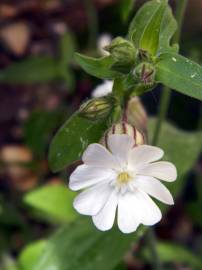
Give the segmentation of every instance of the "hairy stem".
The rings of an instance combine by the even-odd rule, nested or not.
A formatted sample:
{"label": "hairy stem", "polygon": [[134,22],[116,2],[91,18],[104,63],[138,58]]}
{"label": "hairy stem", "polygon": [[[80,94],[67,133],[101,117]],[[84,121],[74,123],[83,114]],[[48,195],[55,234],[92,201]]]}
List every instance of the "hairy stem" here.
{"label": "hairy stem", "polygon": [[[163,121],[166,117],[170,101],[171,93],[171,89],[167,88],[168,87],[163,87],[160,102],[159,107],[158,118],[156,126],[154,133],[153,139],[152,141],[153,145],[157,145],[158,143],[159,138]],[[177,0],[176,9],[176,18],[178,25],[178,29],[173,39],[174,44],[175,43],[179,43],[180,39],[183,21],[185,13],[186,7],[188,0]]]}

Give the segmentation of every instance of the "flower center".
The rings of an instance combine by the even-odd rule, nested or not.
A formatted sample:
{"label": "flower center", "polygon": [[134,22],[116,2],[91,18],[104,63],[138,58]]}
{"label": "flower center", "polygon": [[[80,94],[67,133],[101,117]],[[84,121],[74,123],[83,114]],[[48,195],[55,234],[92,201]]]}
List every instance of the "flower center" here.
{"label": "flower center", "polygon": [[126,172],[122,172],[118,174],[120,175],[117,176],[117,180],[119,184],[124,184],[128,183],[131,179],[131,176]]}

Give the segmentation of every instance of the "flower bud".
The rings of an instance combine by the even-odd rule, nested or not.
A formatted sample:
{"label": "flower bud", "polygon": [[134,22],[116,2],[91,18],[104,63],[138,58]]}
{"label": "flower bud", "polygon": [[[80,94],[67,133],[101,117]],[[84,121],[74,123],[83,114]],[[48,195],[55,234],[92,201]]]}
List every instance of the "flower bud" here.
{"label": "flower bud", "polygon": [[106,49],[111,55],[114,61],[114,63],[112,66],[113,69],[123,72],[125,71],[129,72],[131,70],[130,69],[135,62],[136,55],[137,51],[132,43],[127,40],[120,37],[116,38],[115,38],[110,45],[105,47],[105,51]]}
{"label": "flower bud", "polygon": [[96,98],[92,99],[86,102],[82,105],[81,106],[79,110],[79,114],[80,116],[88,119],[94,121],[107,117],[115,106],[115,98],[111,96],[104,96],[106,97]]}
{"label": "flower bud", "polygon": [[147,129],[147,121],[148,119],[147,114],[141,101],[139,97],[132,97],[129,101],[127,107],[127,117],[128,121],[131,125],[136,127],[136,128],[144,133],[146,133]]}
{"label": "flower bud", "polygon": [[101,141],[102,144],[106,147],[108,147],[108,141],[107,143],[108,137],[109,135],[116,134],[126,134],[130,136],[134,141],[134,146],[141,145],[145,143],[145,139],[143,134],[134,127],[126,122],[119,122],[121,123],[113,124],[112,126],[105,134]]}
{"label": "flower bud", "polygon": [[135,77],[135,78],[139,83],[143,83],[145,85],[153,85],[155,82],[155,78],[156,70],[153,64],[151,63],[146,62],[142,62],[134,69],[133,73]]}

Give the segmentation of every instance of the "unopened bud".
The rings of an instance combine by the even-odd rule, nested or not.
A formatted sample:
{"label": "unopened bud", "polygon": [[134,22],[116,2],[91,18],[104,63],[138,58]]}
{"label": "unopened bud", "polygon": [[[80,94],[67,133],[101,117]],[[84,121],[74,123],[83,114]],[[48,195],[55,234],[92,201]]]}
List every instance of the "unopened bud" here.
{"label": "unopened bud", "polygon": [[107,97],[95,98],[90,100],[86,102],[82,105],[81,106],[79,110],[79,114],[80,116],[88,119],[94,121],[105,118],[108,116],[114,107],[116,102],[114,97],[110,96],[105,96]]}
{"label": "unopened bud", "polygon": [[115,38],[110,45],[105,47],[105,51],[106,49],[111,55],[114,61],[114,65],[111,67],[118,70],[119,71],[125,71],[125,70],[129,71],[131,67],[135,62],[136,55],[137,51],[133,44],[127,40],[120,37],[116,38]]}
{"label": "unopened bud", "polygon": [[141,145],[145,143],[144,134],[131,125],[125,122],[119,122],[121,123],[113,124],[111,128],[107,131],[102,139],[101,143],[107,147],[108,147],[108,136],[114,134],[126,134],[130,136],[134,141],[134,146]]}
{"label": "unopened bud", "polygon": [[153,64],[151,63],[145,62],[143,62],[137,66],[134,70],[133,73],[135,77],[135,78],[138,82],[143,84],[146,85],[153,85],[155,81],[155,78],[156,70]]}
{"label": "unopened bud", "polygon": [[132,97],[129,101],[127,107],[127,117],[128,121],[131,125],[136,127],[136,128],[144,133],[146,133],[147,129],[147,123],[148,119],[147,114],[141,101],[139,97]]}

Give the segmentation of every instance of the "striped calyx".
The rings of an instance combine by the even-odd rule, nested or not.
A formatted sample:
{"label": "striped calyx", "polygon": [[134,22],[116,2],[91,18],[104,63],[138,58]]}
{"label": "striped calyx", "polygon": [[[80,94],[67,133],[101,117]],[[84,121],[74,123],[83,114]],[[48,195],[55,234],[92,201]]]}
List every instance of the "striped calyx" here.
{"label": "striped calyx", "polygon": [[105,134],[101,141],[102,144],[106,147],[108,147],[108,136],[114,134],[126,134],[133,138],[134,142],[134,146],[141,145],[146,143],[145,140],[143,133],[138,130],[134,127],[126,122],[122,121],[124,122],[117,123],[112,125],[112,126]]}

